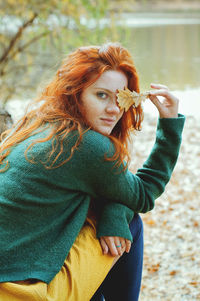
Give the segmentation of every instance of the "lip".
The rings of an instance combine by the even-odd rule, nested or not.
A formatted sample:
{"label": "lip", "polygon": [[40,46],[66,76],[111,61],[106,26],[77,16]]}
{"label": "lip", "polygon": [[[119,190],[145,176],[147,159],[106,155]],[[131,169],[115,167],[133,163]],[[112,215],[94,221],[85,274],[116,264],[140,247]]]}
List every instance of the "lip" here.
{"label": "lip", "polygon": [[105,123],[109,125],[111,125],[116,121],[114,119],[108,118],[101,118],[101,120]]}

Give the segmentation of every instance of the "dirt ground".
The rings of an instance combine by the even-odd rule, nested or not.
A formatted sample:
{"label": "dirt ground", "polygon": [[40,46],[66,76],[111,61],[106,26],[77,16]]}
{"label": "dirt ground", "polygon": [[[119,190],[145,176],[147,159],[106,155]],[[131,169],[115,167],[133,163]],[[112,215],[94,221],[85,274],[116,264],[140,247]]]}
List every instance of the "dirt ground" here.
{"label": "dirt ground", "polygon": [[[193,117],[187,117],[183,133],[183,140],[178,161],[172,176],[171,180],[168,184],[164,193],[156,202],[154,210],[146,214],[141,214],[144,224],[144,264],[142,285],[140,297],[139,301],[155,301],[159,300],[170,301],[191,301],[200,300],[200,205],[200,149],[199,145],[200,137],[200,120]],[[145,115],[142,131],[137,134],[133,147],[135,156],[132,165],[132,169],[136,169],[141,166],[148,155],[154,142],[156,123],[155,118]]]}

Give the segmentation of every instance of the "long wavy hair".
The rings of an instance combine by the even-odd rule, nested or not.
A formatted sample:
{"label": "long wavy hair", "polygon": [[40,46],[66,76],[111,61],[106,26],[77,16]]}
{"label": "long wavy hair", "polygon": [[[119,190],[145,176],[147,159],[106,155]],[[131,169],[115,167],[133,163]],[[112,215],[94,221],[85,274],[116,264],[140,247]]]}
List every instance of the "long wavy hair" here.
{"label": "long wavy hair", "polygon": [[[35,107],[25,113],[23,117],[9,130],[3,133],[1,138],[5,140],[0,146],[0,163],[4,168],[0,170],[3,171],[8,168],[9,164],[7,157],[11,150],[14,146],[37,132],[43,131],[45,127],[51,129],[45,138],[41,138],[34,141],[29,145],[25,152],[26,159],[29,160],[26,153],[37,143],[42,143],[52,139],[52,149],[45,164],[45,168],[56,168],[70,160],[74,152],[80,143],[84,133],[87,128],[87,122],[81,112],[80,107],[81,105],[80,98],[82,91],[93,83],[100,77],[102,73],[108,70],[117,70],[121,71],[127,76],[129,89],[139,92],[139,81],[137,72],[130,54],[127,50],[118,43],[108,43],[101,46],[96,46],[80,47],[66,57],[52,80],[45,88],[38,98],[34,101]],[[104,157],[110,161],[116,161],[117,165],[130,160],[128,149],[128,145],[131,131],[140,130],[143,117],[143,112],[140,104],[136,109],[132,105],[127,112],[125,112],[108,137],[111,139],[115,147],[115,154],[111,157]],[[63,151],[63,143],[67,135],[75,129],[79,134],[77,140],[71,150],[70,156],[57,165],[56,163]],[[59,152],[55,155],[59,149]]]}

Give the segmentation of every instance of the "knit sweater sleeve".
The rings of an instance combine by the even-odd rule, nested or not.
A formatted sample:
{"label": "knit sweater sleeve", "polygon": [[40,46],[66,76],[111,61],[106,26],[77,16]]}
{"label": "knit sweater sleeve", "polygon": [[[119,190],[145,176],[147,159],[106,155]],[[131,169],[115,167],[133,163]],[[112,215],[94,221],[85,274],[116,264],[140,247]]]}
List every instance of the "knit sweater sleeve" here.
{"label": "knit sweater sleeve", "polygon": [[[105,152],[108,157],[113,155],[114,151],[114,147],[110,139],[94,131],[89,131],[85,134],[81,143],[69,162],[71,166],[66,165],[69,173],[70,166],[80,191],[88,194],[93,198],[101,197],[104,199],[125,205],[134,212],[146,212],[150,210],[154,207],[154,200],[160,196],[164,190],[165,186],[169,180],[178,156],[181,140],[181,135],[185,118],[181,114],[179,117],[170,119],[159,119],[157,128],[156,139],[153,149],[147,160],[142,167],[134,174],[128,170],[122,171],[122,166],[117,167],[115,164],[116,162],[105,160]],[[73,177],[72,182],[74,183]]]}
{"label": "knit sweater sleeve", "polygon": [[[155,199],[163,191],[165,186],[170,178],[178,157],[181,140],[181,134],[184,122],[184,117],[179,114],[179,118],[167,120],[168,119],[159,119],[157,128],[156,141],[151,153],[146,162],[144,163],[143,168],[139,169],[135,175],[141,179],[142,183],[146,182],[148,188],[152,180],[156,192]],[[132,237],[129,228],[129,224],[134,215],[134,213],[127,206],[113,202],[104,205],[101,211],[101,215],[97,227],[97,237],[106,236],[120,236],[128,239],[132,241]],[[146,189],[147,195],[153,207],[154,203],[153,197],[149,197],[150,193],[150,189]],[[155,182],[154,179],[157,172],[160,180]],[[159,187],[156,187],[157,183]]]}
{"label": "knit sweater sleeve", "polygon": [[107,202],[103,208],[101,208],[97,225],[96,234],[97,238],[99,238],[102,236],[117,236],[125,238],[131,241],[133,240],[129,227],[129,223],[130,223],[134,216],[134,212],[126,206],[125,205],[114,202]]}

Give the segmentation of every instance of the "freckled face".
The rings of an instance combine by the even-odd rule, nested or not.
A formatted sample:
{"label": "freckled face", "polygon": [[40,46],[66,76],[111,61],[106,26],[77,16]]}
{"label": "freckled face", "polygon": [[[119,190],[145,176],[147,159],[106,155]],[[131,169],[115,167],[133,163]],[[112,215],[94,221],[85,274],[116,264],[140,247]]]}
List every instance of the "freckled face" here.
{"label": "freckled face", "polygon": [[88,87],[84,89],[81,95],[82,113],[83,113],[88,124],[94,130],[100,133],[105,135],[109,135],[112,131],[115,126],[122,116],[124,111],[119,108],[116,95],[118,89],[123,89],[128,86],[128,81],[126,76],[123,72],[114,70],[108,70],[103,73],[98,79],[98,80]]}

